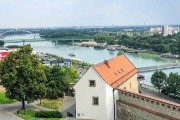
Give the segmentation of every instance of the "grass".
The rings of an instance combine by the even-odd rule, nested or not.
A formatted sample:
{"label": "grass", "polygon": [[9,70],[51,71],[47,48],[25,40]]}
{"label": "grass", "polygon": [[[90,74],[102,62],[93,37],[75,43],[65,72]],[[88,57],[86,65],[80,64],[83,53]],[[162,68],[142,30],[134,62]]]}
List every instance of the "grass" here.
{"label": "grass", "polygon": [[38,118],[34,117],[36,112],[38,112],[33,110],[28,109],[25,111],[25,114],[24,114],[24,110],[20,110],[19,114],[19,118],[20,117],[26,120],[63,120],[63,118]]}
{"label": "grass", "polygon": [[16,100],[11,100],[5,97],[5,93],[4,92],[0,92],[0,104],[8,104],[16,102]]}
{"label": "grass", "polygon": [[56,110],[60,108],[62,104],[62,101],[58,99],[53,100],[47,99],[43,99],[45,100],[42,100],[41,106],[44,107],[52,109],[56,109]]}

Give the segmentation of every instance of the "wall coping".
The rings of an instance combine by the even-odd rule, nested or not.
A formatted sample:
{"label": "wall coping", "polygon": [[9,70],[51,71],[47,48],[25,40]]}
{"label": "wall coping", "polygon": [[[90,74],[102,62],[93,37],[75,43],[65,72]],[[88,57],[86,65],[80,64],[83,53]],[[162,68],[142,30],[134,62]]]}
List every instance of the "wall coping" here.
{"label": "wall coping", "polygon": [[141,106],[136,105],[132,103],[127,102],[122,100],[118,100],[120,103],[130,106],[143,111],[153,114],[159,116],[163,118],[166,118],[170,120],[180,120],[177,118],[173,117],[166,114],[164,114],[160,112],[154,111]]}
{"label": "wall coping", "polygon": [[130,91],[119,88],[115,88],[120,91],[121,91],[132,94],[142,97],[154,100],[155,101],[156,101],[166,104],[172,105],[180,108],[180,104],[179,104],[172,102],[161,99],[150,96],[142,94],[137,93]]}

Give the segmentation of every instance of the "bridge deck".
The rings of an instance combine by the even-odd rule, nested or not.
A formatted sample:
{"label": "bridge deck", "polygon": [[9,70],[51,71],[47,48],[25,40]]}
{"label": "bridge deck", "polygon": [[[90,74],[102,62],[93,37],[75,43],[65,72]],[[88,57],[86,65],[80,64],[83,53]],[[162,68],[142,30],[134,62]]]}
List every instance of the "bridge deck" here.
{"label": "bridge deck", "polygon": [[138,68],[139,72],[146,72],[160,70],[168,69],[175,68],[180,68],[180,63],[175,63],[173,64],[169,64],[156,66],[144,67]]}
{"label": "bridge deck", "polygon": [[[48,40],[44,38],[36,38],[34,39],[14,39],[8,40],[0,39],[1,40],[5,42],[6,43],[12,43],[25,42],[29,42],[42,41]],[[93,41],[93,39],[81,39],[75,38],[77,39],[67,38],[55,38],[51,39],[50,38],[49,41]]]}
{"label": "bridge deck", "polygon": [[0,39],[1,40],[5,42],[6,43],[12,43],[25,42],[33,42],[40,41],[44,41],[46,39],[38,38],[36,39],[18,39],[6,40]]}

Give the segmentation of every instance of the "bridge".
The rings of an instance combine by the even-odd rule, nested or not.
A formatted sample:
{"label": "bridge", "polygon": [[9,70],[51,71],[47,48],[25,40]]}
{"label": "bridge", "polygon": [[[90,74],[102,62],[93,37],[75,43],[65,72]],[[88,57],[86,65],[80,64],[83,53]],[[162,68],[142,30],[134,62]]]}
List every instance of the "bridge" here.
{"label": "bridge", "polygon": [[6,43],[13,43],[26,42],[32,42],[45,41],[45,39],[41,38],[35,38],[33,39],[18,39],[6,40],[0,39],[1,40],[2,40]]}
{"label": "bridge", "polygon": [[[73,42],[74,44],[74,41],[93,41],[93,39],[87,38],[80,38],[82,37],[78,38],[77,37],[75,38],[71,37],[67,38],[36,38],[36,36],[37,36],[41,37],[42,36],[38,34],[38,35],[26,30],[18,29],[13,29],[15,30],[11,30],[1,33],[0,36],[0,40],[4,41],[6,43],[11,43],[26,42],[31,42],[42,41],[46,41],[44,40],[49,41],[54,41],[55,43],[60,42]],[[31,39],[9,39],[11,40],[3,39],[10,34],[7,33],[11,33],[13,32],[21,32],[32,35],[33,38]]]}
{"label": "bridge", "polygon": [[67,38],[62,38],[50,39],[52,38],[49,39],[45,38],[47,39],[43,38],[35,38],[33,39],[18,39],[6,40],[0,39],[1,40],[2,40],[6,43],[11,43],[26,42],[30,42],[45,41],[52,41],[56,42],[56,43],[61,41],[62,42],[68,42],[83,41],[91,41],[94,39],[73,39],[69,38],[71,39]]}
{"label": "bridge", "polygon": [[[39,37],[41,36],[39,34],[35,34],[29,31],[20,29],[15,29],[13,30],[9,30],[4,32],[0,34],[0,40],[4,41],[6,43],[10,43],[25,42],[33,42],[38,41],[42,41],[45,39],[40,38],[36,38],[36,36],[40,36]],[[32,39],[11,39],[7,40],[9,39],[3,39],[7,36],[11,36],[8,34],[16,33],[17,32],[22,32],[20,33],[25,35],[28,34],[32,36]]]}
{"label": "bridge", "polygon": [[15,32],[24,32],[30,34],[34,34],[32,32],[25,30],[19,29],[15,29],[13,30],[9,30],[4,32],[0,34],[0,38],[3,38],[3,34],[4,35],[8,33]]}
{"label": "bridge", "polygon": [[146,72],[154,71],[158,70],[162,70],[176,68],[180,68],[180,63],[175,63],[173,64],[168,64],[164,65],[154,66],[144,67],[138,68],[139,72],[139,73]]}

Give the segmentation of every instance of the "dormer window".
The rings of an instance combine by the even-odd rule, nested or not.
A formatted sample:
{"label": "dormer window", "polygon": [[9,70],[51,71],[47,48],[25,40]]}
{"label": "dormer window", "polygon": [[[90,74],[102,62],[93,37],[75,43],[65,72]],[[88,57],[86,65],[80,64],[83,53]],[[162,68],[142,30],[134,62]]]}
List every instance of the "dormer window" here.
{"label": "dormer window", "polygon": [[96,85],[95,80],[90,80],[89,83],[89,87],[95,87]]}

